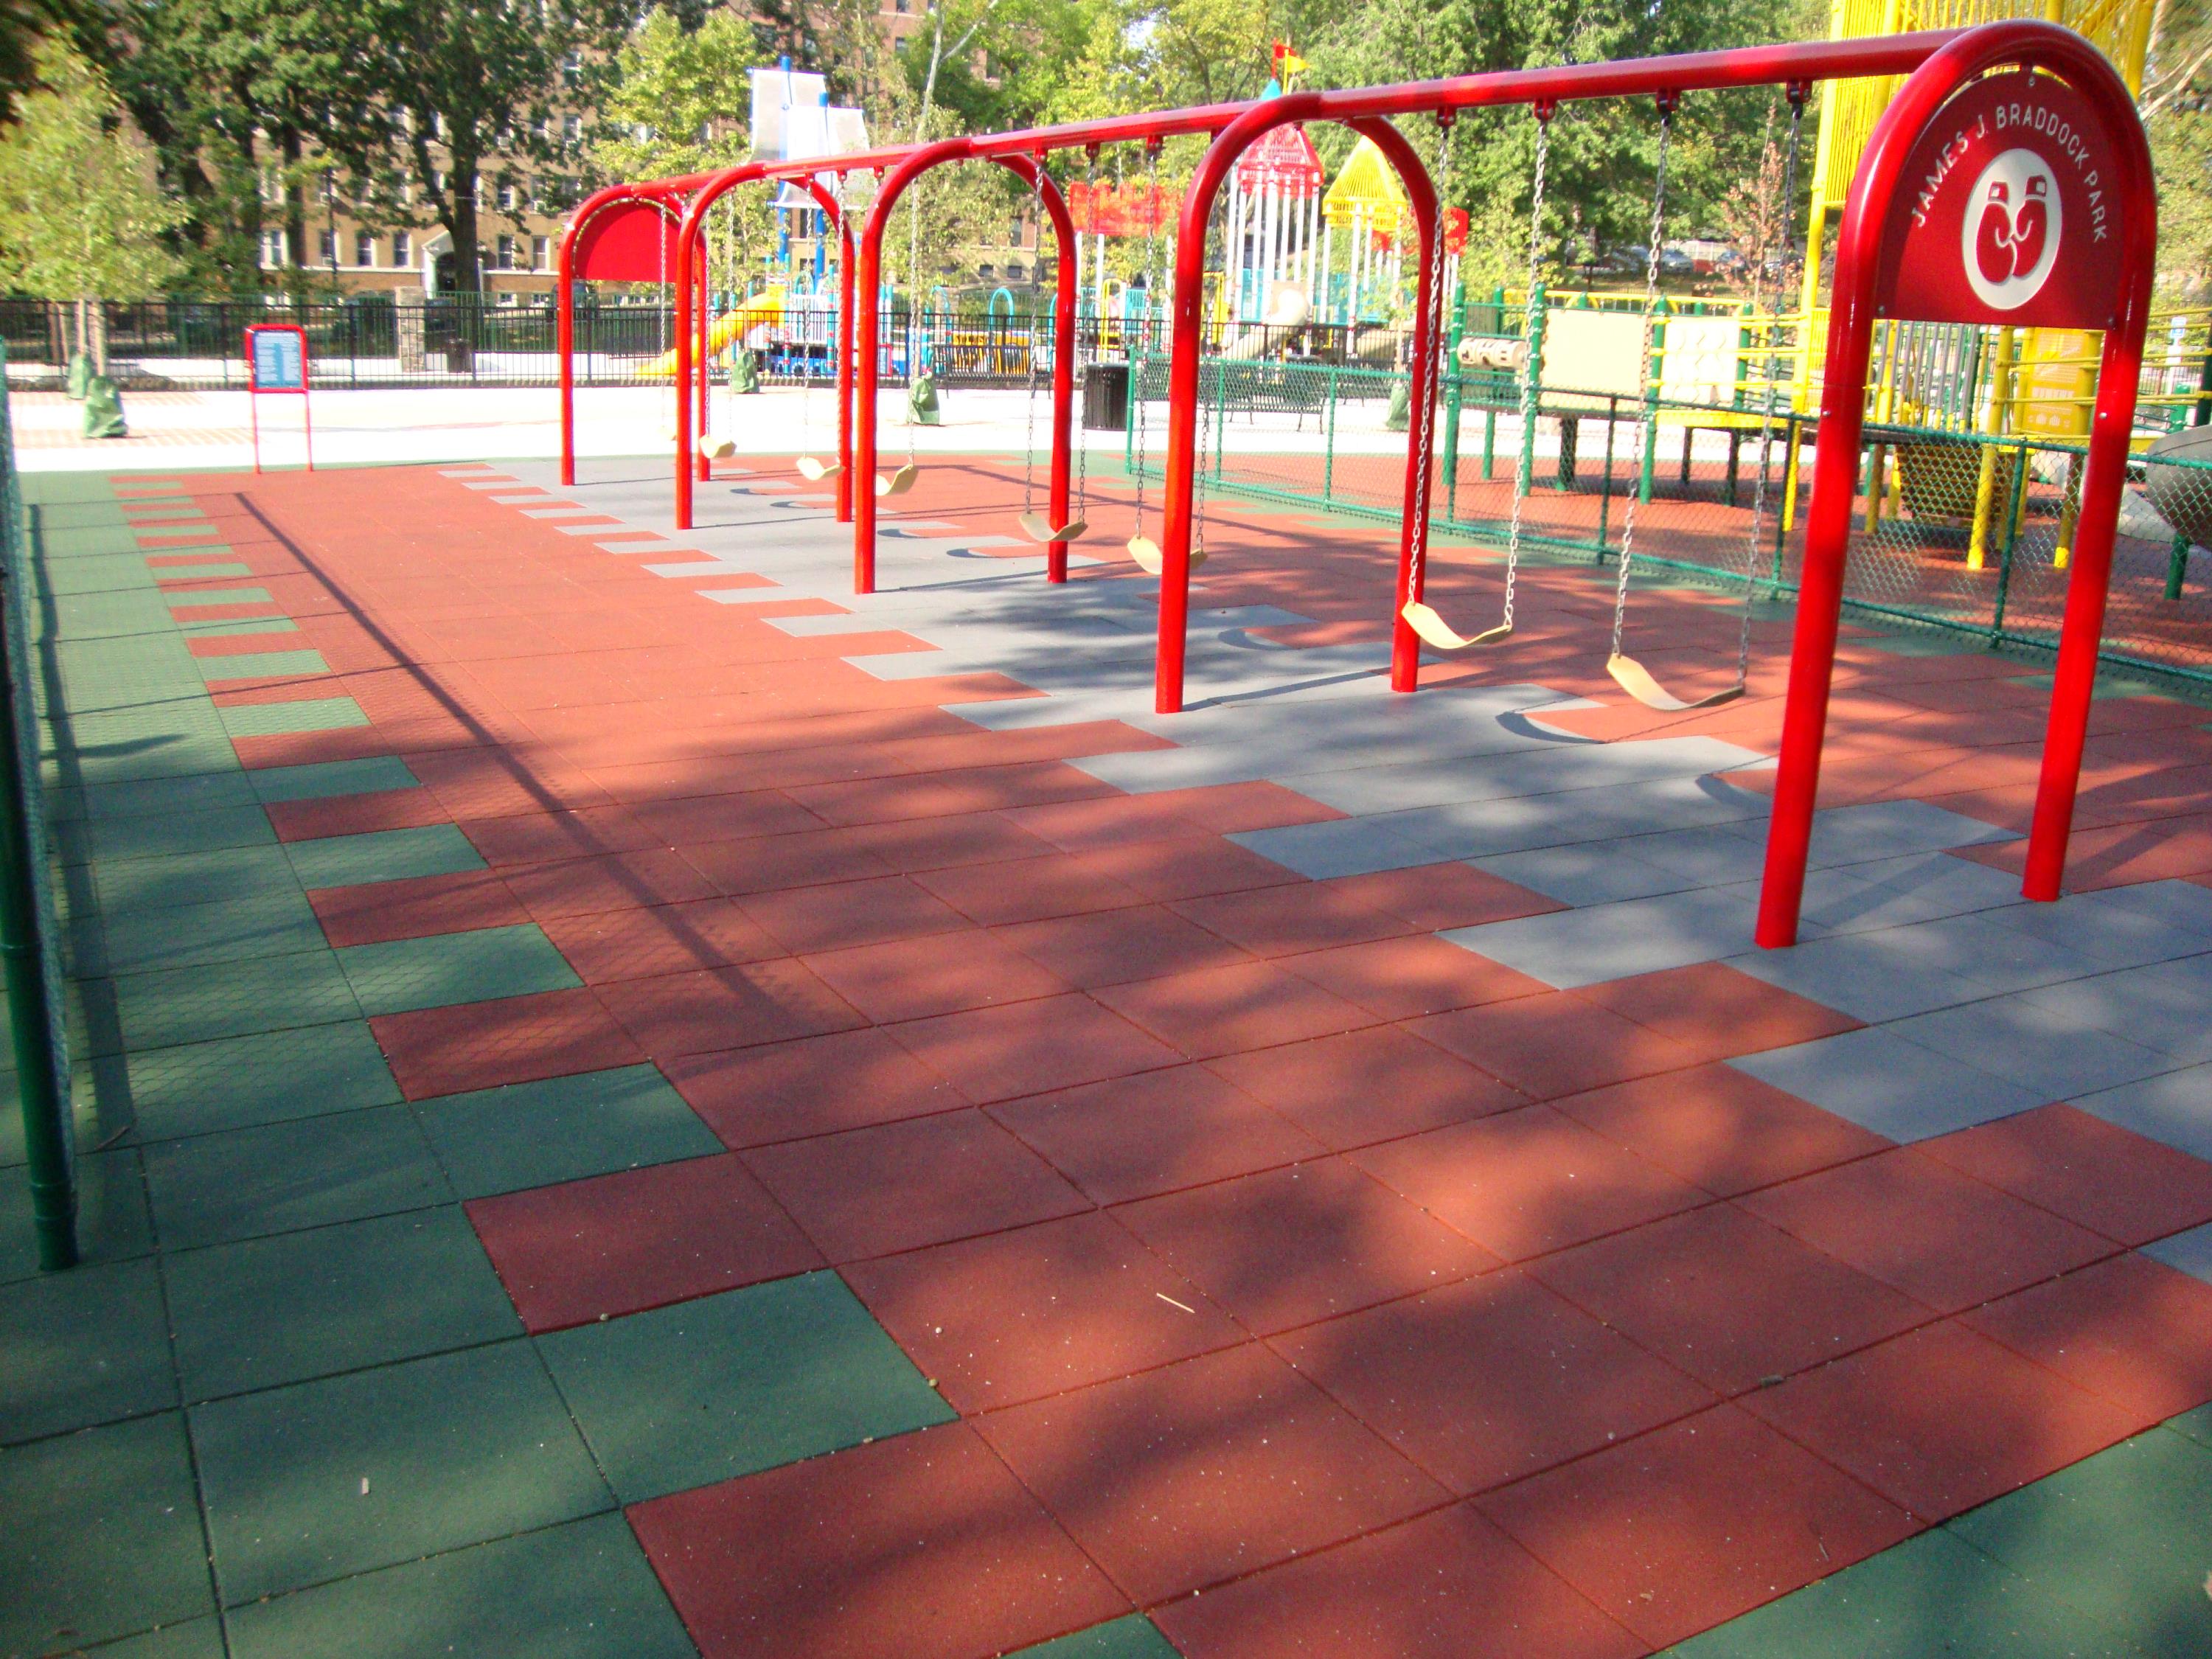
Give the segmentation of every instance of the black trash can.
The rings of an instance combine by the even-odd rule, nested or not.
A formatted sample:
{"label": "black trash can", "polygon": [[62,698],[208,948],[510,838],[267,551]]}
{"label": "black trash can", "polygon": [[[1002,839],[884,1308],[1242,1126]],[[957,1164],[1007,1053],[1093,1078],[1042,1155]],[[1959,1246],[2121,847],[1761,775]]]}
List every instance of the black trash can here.
{"label": "black trash can", "polygon": [[1103,361],[1086,365],[1083,394],[1083,424],[1085,429],[1117,432],[1127,430],[1131,368],[1127,362]]}

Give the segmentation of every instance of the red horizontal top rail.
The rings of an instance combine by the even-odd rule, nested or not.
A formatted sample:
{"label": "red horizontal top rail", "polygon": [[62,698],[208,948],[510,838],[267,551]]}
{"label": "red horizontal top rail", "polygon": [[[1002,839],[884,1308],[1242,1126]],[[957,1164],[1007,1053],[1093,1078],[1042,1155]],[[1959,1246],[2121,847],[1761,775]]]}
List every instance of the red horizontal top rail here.
{"label": "red horizontal top rail", "polygon": [[[1685,92],[1908,74],[1964,31],[1936,30],[1883,37],[1775,45],[1519,70],[1488,71],[1445,78],[1304,94],[1292,106],[1312,112],[1294,118],[1345,119],[1553,101],[1570,101],[1670,91]],[[989,158],[1221,131],[1245,112],[1273,100],[1246,100],[1112,117],[970,137],[975,156]],[[737,171],[753,179],[889,169],[921,147],[910,143],[836,155],[778,162],[750,161],[717,173],[647,181],[652,188],[692,189]]]}

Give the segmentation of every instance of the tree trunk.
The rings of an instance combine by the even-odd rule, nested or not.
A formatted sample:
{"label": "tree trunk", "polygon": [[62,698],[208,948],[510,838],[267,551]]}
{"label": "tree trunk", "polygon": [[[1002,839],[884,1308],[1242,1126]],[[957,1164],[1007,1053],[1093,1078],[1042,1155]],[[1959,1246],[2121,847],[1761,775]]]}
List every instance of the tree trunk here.
{"label": "tree trunk", "polygon": [[481,291],[483,283],[478,252],[478,210],[476,198],[478,178],[477,158],[455,152],[451,154],[448,178],[449,216],[447,222],[454,243],[454,285],[457,291],[473,295]]}
{"label": "tree trunk", "polygon": [[96,298],[88,302],[88,318],[90,325],[90,349],[96,373],[105,377],[109,372],[107,327],[103,301]]}
{"label": "tree trunk", "polygon": [[281,151],[286,168],[283,186],[283,232],[287,253],[287,285],[295,300],[300,299],[308,264],[306,243],[306,220],[303,186],[295,170],[302,155],[301,139],[296,130],[286,128],[279,135]]}

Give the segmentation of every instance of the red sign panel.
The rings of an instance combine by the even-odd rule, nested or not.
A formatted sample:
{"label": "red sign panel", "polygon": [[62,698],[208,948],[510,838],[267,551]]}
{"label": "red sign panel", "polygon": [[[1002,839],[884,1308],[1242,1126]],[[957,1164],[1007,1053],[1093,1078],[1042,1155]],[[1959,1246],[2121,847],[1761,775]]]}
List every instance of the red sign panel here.
{"label": "red sign panel", "polygon": [[610,206],[590,220],[574,240],[573,269],[575,279],[663,283],[673,281],[677,225],[676,211],[657,204],[635,201]]}
{"label": "red sign panel", "polygon": [[1899,176],[1875,288],[1878,314],[1902,319],[2084,328],[2109,326],[2119,298],[2113,255],[2119,244],[2117,153],[2098,116],[2075,91],[2050,76],[2016,71],[1984,78],[1953,96],[1923,132]]}

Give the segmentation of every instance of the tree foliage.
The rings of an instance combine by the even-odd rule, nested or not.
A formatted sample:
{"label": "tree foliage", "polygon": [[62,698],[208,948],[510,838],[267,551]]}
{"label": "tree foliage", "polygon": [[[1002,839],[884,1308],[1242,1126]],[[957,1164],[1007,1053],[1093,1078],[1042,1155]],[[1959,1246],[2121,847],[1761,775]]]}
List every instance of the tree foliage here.
{"label": "tree foliage", "polygon": [[38,89],[20,99],[17,124],[0,137],[0,285],[42,298],[126,300],[158,295],[172,275],[175,262],[161,240],[181,214],[154,185],[149,156],[117,125],[114,96],[95,70],[67,44],[50,39],[37,49],[31,63]]}

